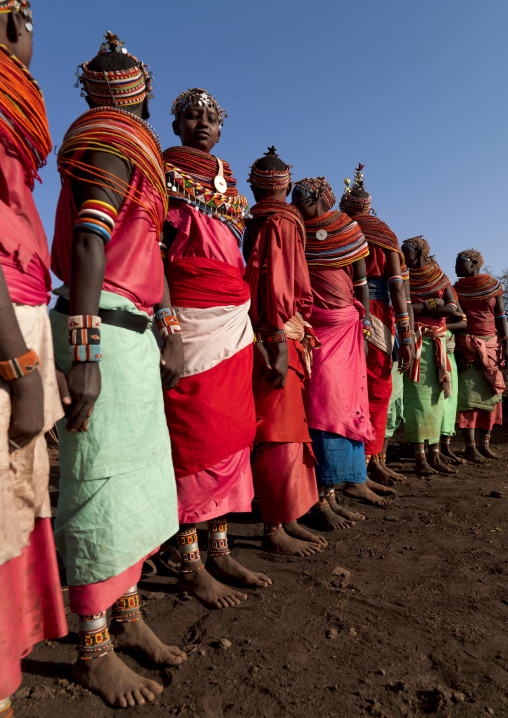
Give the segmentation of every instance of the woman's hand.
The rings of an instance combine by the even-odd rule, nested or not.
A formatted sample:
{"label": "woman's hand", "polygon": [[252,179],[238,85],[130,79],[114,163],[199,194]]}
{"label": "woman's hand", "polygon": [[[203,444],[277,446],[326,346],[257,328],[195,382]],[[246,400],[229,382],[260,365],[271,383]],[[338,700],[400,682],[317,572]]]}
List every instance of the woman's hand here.
{"label": "woman's hand", "polygon": [[181,333],[164,336],[160,362],[162,385],[165,390],[169,390],[175,388],[184,370],[184,352]]}
{"label": "woman's hand", "polygon": [[42,432],[44,425],[44,399],[42,381],[39,371],[35,369],[31,373],[10,382],[11,394],[11,422],[8,433],[9,439],[14,444],[13,448],[22,448],[27,445],[38,435]]}
{"label": "woman's hand", "polygon": [[71,401],[67,406],[66,412],[67,420],[66,431],[77,432],[87,431],[88,427],[88,420],[92,414],[95,403],[100,394],[101,388],[101,376],[98,362],[76,362],[72,366],[67,378],[67,383]]}

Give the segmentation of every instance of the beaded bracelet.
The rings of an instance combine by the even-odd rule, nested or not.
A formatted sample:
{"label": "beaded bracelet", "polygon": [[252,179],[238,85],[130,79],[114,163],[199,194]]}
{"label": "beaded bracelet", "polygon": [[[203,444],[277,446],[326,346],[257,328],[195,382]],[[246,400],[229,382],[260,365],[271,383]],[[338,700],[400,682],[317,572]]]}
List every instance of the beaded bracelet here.
{"label": "beaded bracelet", "polygon": [[412,301],[410,297],[407,297],[406,300],[407,304],[412,304]]}
{"label": "beaded bracelet", "polygon": [[405,312],[407,313],[396,314],[395,316],[397,324],[401,323],[405,323],[409,322],[409,313]]}
{"label": "beaded bracelet", "polygon": [[76,315],[72,316],[69,316],[67,321],[69,330],[80,329],[99,329],[101,325],[101,319],[99,316],[89,315]]}
{"label": "beaded bracelet", "polygon": [[259,343],[263,343],[263,338],[260,332],[254,332],[253,343],[254,344]]}
{"label": "beaded bracelet", "polygon": [[83,231],[95,233],[107,244],[110,242],[115,223],[117,216],[117,211],[111,204],[97,200],[84,200],[75,225],[75,231]]}
{"label": "beaded bracelet", "polygon": [[76,315],[68,317],[69,355],[74,362],[98,362],[103,358],[100,342],[101,337],[100,335],[101,317],[92,315]]}
{"label": "beaded bracelet", "polygon": [[456,309],[457,307],[457,303],[453,300],[448,300],[446,303],[446,305],[451,305],[455,306]]}
{"label": "beaded bracelet", "polygon": [[496,315],[494,315],[496,320],[499,319],[505,318],[506,317],[506,313],[504,312]]}
{"label": "beaded bracelet", "polygon": [[267,337],[263,340],[267,343],[286,343],[287,341],[285,333],[281,333],[279,334],[275,334]]}
{"label": "beaded bracelet", "polygon": [[388,279],[388,285],[389,285],[394,282],[403,282],[403,279],[401,275],[394,275]]}
{"label": "beaded bracelet", "polygon": [[30,349],[29,351],[19,357],[8,360],[0,361],[0,376],[6,381],[12,381],[27,375],[36,369],[40,364],[39,359],[35,351]]}
{"label": "beaded bracelet", "polygon": [[427,310],[434,309],[436,308],[436,302],[434,298],[432,297],[424,301],[424,305]]}
{"label": "beaded bracelet", "polygon": [[367,284],[367,278],[365,277],[363,277],[359,279],[353,281],[353,286],[354,288],[362,286]]}
{"label": "beaded bracelet", "polygon": [[178,318],[173,308],[164,308],[157,311],[155,315],[157,326],[161,337],[163,337],[182,333]]}
{"label": "beaded bracelet", "polygon": [[161,242],[159,242],[159,245],[161,253],[161,257],[163,261],[163,263],[165,263],[167,256],[167,246],[165,243]]}

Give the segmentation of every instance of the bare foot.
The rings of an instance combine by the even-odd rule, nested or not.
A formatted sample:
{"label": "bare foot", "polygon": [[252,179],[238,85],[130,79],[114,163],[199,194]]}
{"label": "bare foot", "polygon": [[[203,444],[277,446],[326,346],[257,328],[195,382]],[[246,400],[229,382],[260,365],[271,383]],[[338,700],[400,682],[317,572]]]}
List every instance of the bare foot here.
{"label": "bare foot", "polygon": [[478,449],[482,456],[489,458],[496,459],[500,458],[500,455],[494,452],[489,446],[482,444],[478,447]]}
{"label": "bare foot", "polygon": [[416,458],[416,464],[415,471],[417,475],[422,476],[429,476],[437,473],[437,471],[430,466],[425,456]]}
{"label": "bare foot", "polygon": [[391,468],[386,465],[383,465],[385,470],[387,471],[390,477],[394,479],[395,482],[399,482],[406,481],[406,477],[403,475],[396,472]]}
{"label": "bare foot", "polygon": [[298,539],[305,541],[310,541],[321,546],[328,546],[328,543],[325,538],[309,531],[295,521],[284,524],[284,528],[287,534],[292,537]]}
{"label": "bare foot", "polygon": [[335,513],[330,506],[324,508],[312,513],[312,518],[315,523],[318,530],[332,531],[333,530],[347,529],[354,525],[354,521],[349,521]]}
{"label": "bare foot", "polygon": [[289,535],[283,530],[271,535],[264,534],[262,542],[262,549],[267,552],[276,554],[291,555],[303,557],[310,556],[320,551],[321,545],[317,543],[304,541],[295,538]]}
{"label": "bare foot", "polygon": [[468,461],[481,464],[486,463],[490,460],[481,454],[478,450],[475,445],[467,445],[465,451],[465,457]]}
{"label": "bare foot", "polygon": [[126,623],[111,620],[110,635],[115,649],[120,649],[125,648],[139,651],[154,663],[168,665],[178,665],[187,659],[187,654],[175,646],[167,646],[159,639],[142,619]]}
{"label": "bare foot", "polygon": [[350,521],[362,521],[366,518],[363,514],[353,511],[348,510],[336,501],[328,499],[330,507],[337,515],[347,519]]}
{"label": "bare foot", "polygon": [[347,496],[364,501],[367,503],[378,506],[382,506],[390,504],[390,501],[379,496],[370,489],[367,485],[367,483],[362,483],[358,484],[348,483],[342,491]]}
{"label": "bare foot", "polygon": [[397,491],[395,489],[387,487],[381,484],[375,482],[369,478],[367,478],[366,484],[369,489],[378,494],[386,496],[392,496],[397,495]]}
{"label": "bare foot", "polygon": [[272,584],[272,580],[264,574],[251,571],[244,567],[231,557],[231,553],[223,556],[207,557],[206,570],[215,578],[226,582],[231,581],[238,585],[257,588],[266,587]]}
{"label": "bare foot", "polygon": [[125,708],[143,704],[154,700],[156,696],[162,693],[163,687],[157,682],[138,675],[124,664],[113,650],[102,657],[85,661],[79,658],[73,668],[73,676],[74,680],[98,695],[110,705]]}
{"label": "bare foot", "polygon": [[459,469],[454,469],[442,462],[441,458],[439,453],[431,452],[432,455],[430,456],[428,461],[429,465],[433,468],[438,472],[444,474],[457,474]]}
{"label": "bare foot", "polygon": [[449,445],[445,445],[441,444],[441,460],[446,464],[450,463],[458,465],[467,463],[466,460],[459,457],[452,451]]}
{"label": "bare foot", "polygon": [[197,598],[200,602],[208,608],[216,608],[221,609],[239,605],[241,601],[246,600],[248,596],[225,585],[216,580],[204,567],[202,569],[188,573],[180,573],[177,585],[180,591],[185,591]]}
{"label": "bare foot", "polygon": [[385,464],[371,462],[369,465],[370,471],[372,478],[376,483],[381,484],[385,486],[390,486],[394,484],[396,480],[392,475],[392,473],[387,468]]}

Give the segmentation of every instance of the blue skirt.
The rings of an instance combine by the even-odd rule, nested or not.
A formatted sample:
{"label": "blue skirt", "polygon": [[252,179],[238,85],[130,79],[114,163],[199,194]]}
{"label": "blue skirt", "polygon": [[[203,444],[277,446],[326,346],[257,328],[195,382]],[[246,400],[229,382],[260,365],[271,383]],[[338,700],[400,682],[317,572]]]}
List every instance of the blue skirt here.
{"label": "blue skirt", "polygon": [[330,432],[309,428],[310,435],[312,440],[312,446],[317,462],[315,469],[318,487],[327,486],[343,483],[365,483],[367,479],[367,473],[364,446],[363,442],[358,441]]}

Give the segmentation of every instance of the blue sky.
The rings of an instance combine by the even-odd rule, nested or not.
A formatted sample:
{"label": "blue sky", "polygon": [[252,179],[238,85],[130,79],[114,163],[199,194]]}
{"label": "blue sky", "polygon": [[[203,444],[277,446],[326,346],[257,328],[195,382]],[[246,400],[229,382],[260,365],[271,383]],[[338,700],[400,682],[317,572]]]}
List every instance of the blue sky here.
{"label": "blue sky", "polygon": [[[508,267],[506,212],[508,177],[506,116],[508,109],[506,86],[508,1],[430,0],[424,3],[411,0],[316,0],[312,2],[280,0],[228,3],[114,0],[34,2],[35,44],[31,70],[44,91],[53,143],[58,146],[69,124],[87,108],[74,85],[76,65],[95,56],[106,29],[115,32],[125,41],[128,51],[149,64],[155,76],[151,123],[159,134],[163,147],[178,143],[171,130],[170,110],[173,99],[187,87],[201,86],[215,96],[228,115],[216,153],[230,163],[240,190],[253,200],[246,182],[250,163],[274,143],[284,161],[294,166],[293,179],[324,174],[340,198],[345,177],[352,178],[358,161],[365,165],[365,183],[379,217],[389,224],[400,239],[423,233],[444,270],[453,281],[456,252],[476,246],[495,273]],[[53,154],[42,172],[43,186],[36,187],[35,198],[51,242],[60,183]]]}

